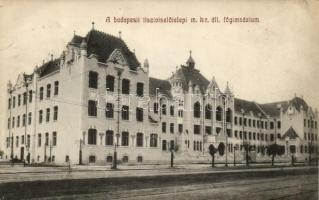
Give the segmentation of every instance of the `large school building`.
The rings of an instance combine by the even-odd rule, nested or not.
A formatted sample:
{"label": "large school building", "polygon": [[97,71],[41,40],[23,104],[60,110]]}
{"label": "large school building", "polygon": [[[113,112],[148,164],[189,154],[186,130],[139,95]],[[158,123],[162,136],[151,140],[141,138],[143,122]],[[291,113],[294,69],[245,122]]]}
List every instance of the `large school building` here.
{"label": "large school building", "polygon": [[245,146],[249,146],[249,162],[267,162],[271,159],[268,153],[270,145],[276,143],[281,147],[280,155],[276,156],[277,161],[287,162],[293,155],[296,161],[304,162],[317,156],[318,132],[318,110],[314,109],[301,97],[295,96],[289,100],[264,104],[236,98],[228,86],[224,89],[220,88],[214,78],[208,79],[200,73],[190,52],[187,62],[174,70],[172,75],[166,79],[159,79],[148,76],[151,69],[147,59],[141,64],[122,39],[93,29],[84,37],[75,35],[58,58],[54,58],[35,68],[32,74],[21,73],[14,83],[8,82],[7,91],[7,127],[1,141],[5,151],[4,157],[9,160],[14,158],[37,163],[46,162],[60,164],[70,161],[74,164],[81,162],[85,164],[101,164],[112,163],[116,150],[118,163],[167,163],[173,150],[175,162],[188,163],[210,162],[211,158],[209,151],[211,145],[217,149],[216,162],[245,162]]}

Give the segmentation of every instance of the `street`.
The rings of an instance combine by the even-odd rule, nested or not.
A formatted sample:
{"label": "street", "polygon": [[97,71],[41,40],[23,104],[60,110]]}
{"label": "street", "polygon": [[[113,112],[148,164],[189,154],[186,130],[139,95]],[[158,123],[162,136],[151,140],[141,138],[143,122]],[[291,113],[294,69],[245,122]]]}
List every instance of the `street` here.
{"label": "street", "polygon": [[5,170],[0,171],[0,199],[111,199],[172,199],[176,200],[183,199],[308,199],[318,199],[318,170],[317,166],[291,167],[259,168],[217,168],[213,169],[201,166],[197,166],[190,168],[162,169],[146,168],[142,169],[130,168],[113,171],[100,168],[79,168],[69,173],[59,168],[1,168]]}

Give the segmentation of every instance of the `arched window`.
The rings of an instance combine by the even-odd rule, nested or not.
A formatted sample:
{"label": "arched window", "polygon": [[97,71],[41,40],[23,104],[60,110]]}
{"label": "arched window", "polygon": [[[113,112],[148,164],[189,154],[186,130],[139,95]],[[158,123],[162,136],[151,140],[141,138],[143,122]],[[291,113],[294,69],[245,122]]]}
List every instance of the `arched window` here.
{"label": "arched window", "polygon": [[222,121],[222,108],[221,107],[217,107],[216,112],[216,120],[218,121]]}
{"label": "arched window", "polygon": [[122,161],[124,162],[122,163],[127,163],[129,159],[128,156],[123,156]]}
{"label": "arched window", "polygon": [[197,101],[194,105],[194,117],[196,118],[200,118],[200,111],[201,111],[200,107],[200,103],[198,102]]}
{"label": "arched window", "polygon": [[157,147],[157,134],[150,134],[150,147]]}
{"label": "arched window", "polygon": [[137,158],[137,162],[141,163],[142,161],[143,163],[143,157],[142,156],[138,156]]}
{"label": "arched window", "polygon": [[96,140],[97,130],[95,129],[89,129],[88,132],[88,144],[92,145],[96,145]]}
{"label": "arched window", "polygon": [[113,135],[113,131],[112,130],[108,130],[107,132],[106,130],[105,144],[106,145],[113,145],[113,137],[114,139]]}
{"label": "arched window", "polygon": [[127,132],[122,132],[122,138],[121,136],[122,140],[122,146],[128,146],[129,144],[129,133]]}
{"label": "arched window", "polygon": [[205,107],[205,119],[211,119],[212,115],[211,116],[212,110],[212,108],[210,104],[207,104]]}
{"label": "arched window", "polygon": [[143,147],[143,133],[137,133],[136,144],[137,147]]}
{"label": "arched window", "polygon": [[90,71],[89,74],[89,88],[92,88],[97,89],[98,85],[98,73],[94,71]]}
{"label": "arched window", "polygon": [[226,122],[232,123],[230,122],[232,122],[231,118],[232,120],[232,112],[230,108],[229,107],[226,111]]}

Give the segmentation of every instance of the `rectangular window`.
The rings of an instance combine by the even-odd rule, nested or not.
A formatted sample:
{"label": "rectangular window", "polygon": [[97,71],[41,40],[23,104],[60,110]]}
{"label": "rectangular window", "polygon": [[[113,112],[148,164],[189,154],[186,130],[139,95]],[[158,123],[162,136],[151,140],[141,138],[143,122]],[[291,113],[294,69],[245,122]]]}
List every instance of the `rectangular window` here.
{"label": "rectangular window", "polygon": [[242,118],[240,116],[239,120],[239,124],[241,127],[242,123]]}
{"label": "rectangular window", "polygon": [[165,133],[166,133],[166,122],[162,122],[162,132]]}
{"label": "rectangular window", "polygon": [[27,102],[27,93],[25,91],[23,94],[23,104],[24,106]]}
{"label": "rectangular window", "polygon": [[8,109],[11,109],[11,98],[9,98],[8,101]]}
{"label": "rectangular window", "polygon": [[179,134],[180,133],[184,132],[183,131],[183,124],[179,124],[178,127]]}
{"label": "rectangular window", "polygon": [[29,103],[32,103],[33,91],[31,89],[29,92]]}
{"label": "rectangular window", "polygon": [[238,135],[238,133],[237,129],[234,133],[234,134],[237,139]]}
{"label": "rectangular window", "polygon": [[53,120],[56,121],[58,120],[58,106],[54,106],[54,113]]}
{"label": "rectangular window", "polygon": [[30,135],[27,135],[27,139],[26,146],[29,147],[30,147]]}
{"label": "rectangular window", "polygon": [[95,116],[96,118],[97,114],[97,102],[93,100],[89,100],[88,103],[88,116]]}
{"label": "rectangular window", "polygon": [[41,134],[39,132],[38,137],[38,147],[41,147]]}
{"label": "rectangular window", "polygon": [[201,130],[200,132],[200,125],[194,125],[194,134],[200,134]]}
{"label": "rectangular window", "polygon": [[251,119],[249,119],[248,122],[248,126],[251,127]]}
{"label": "rectangular window", "polygon": [[98,73],[93,71],[90,71],[89,74],[89,88],[97,89],[98,87]]}
{"label": "rectangular window", "polygon": [[16,97],[14,95],[12,102],[12,107],[15,108]]}
{"label": "rectangular window", "polygon": [[31,125],[32,121],[32,113],[30,111],[28,114],[28,125]]}
{"label": "rectangular window", "polygon": [[234,119],[234,124],[237,125],[238,123],[237,119],[238,121],[238,118],[236,116]]}
{"label": "rectangular window", "polygon": [[129,120],[129,106],[122,106],[122,120]]}
{"label": "rectangular window", "polygon": [[43,120],[43,110],[39,110],[39,124],[41,124]]}
{"label": "rectangular window", "polygon": [[139,121],[143,121],[143,108],[141,108],[137,107],[136,110],[136,120]]}
{"label": "rectangular window", "polygon": [[166,104],[163,104],[162,107],[162,114],[165,115],[166,115]]}
{"label": "rectangular window", "polygon": [[171,105],[170,108],[170,115],[173,116],[174,116],[174,106]]}
{"label": "rectangular window", "polygon": [[[44,92],[44,88],[42,87],[40,87],[39,94],[39,99],[42,100],[43,100]],[[19,102],[19,104],[20,104],[20,103]]]}
{"label": "rectangular window", "polygon": [[114,139],[113,135],[113,131],[112,130],[108,130],[107,132],[106,130],[105,144],[108,145],[113,145],[113,137]]}
{"label": "rectangular window", "polygon": [[167,141],[166,140],[162,140],[162,150],[165,151],[167,150]]}
{"label": "rectangular window", "polygon": [[20,146],[19,145],[19,136],[16,136],[16,147]]}
{"label": "rectangular window", "polygon": [[157,147],[157,134],[150,134],[150,147]]}
{"label": "rectangular window", "polygon": [[57,145],[57,132],[53,132],[52,135],[52,145],[55,146]]}
{"label": "rectangular window", "polygon": [[48,84],[47,86],[47,90],[46,97],[49,98],[50,98],[51,94],[51,84]]}
{"label": "rectangular window", "polygon": [[274,128],[274,122],[270,122],[270,129],[273,130]]}
{"label": "rectangular window", "polygon": [[114,92],[114,77],[110,75],[109,75],[107,76],[106,77],[106,87],[107,91]]}
{"label": "rectangular window", "polygon": [[91,145],[96,145],[97,130],[95,129],[89,129],[88,132],[88,144]]}
{"label": "rectangular window", "polygon": [[21,95],[19,93],[18,98],[18,106],[22,105],[21,104]]}
{"label": "rectangular window", "polygon": [[170,123],[170,133],[174,133],[174,123]]}
{"label": "rectangular window", "polygon": [[265,122],[265,129],[268,129],[268,122]]}
{"label": "rectangular window", "polygon": [[279,130],[281,127],[281,122],[279,121],[277,121],[277,126]]}
{"label": "rectangular window", "polygon": [[121,145],[124,146],[128,146],[129,144],[129,133],[127,132],[122,132],[122,137],[121,138],[122,140]]}
{"label": "rectangular window", "polygon": [[22,135],[21,138],[21,144],[23,145],[25,142],[24,135]]}
{"label": "rectangular window", "polygon": [[139,147],[143,147],[143,133],[137,133],[136,146]]}
{"label": "rectangular window", "polygon": [[154,113],[158,113],[159,108],[159,104],[158,103],[154,103]]}
{"label": "rectangular window", "polygon": [[15,126],[15,117],[13,117],[12,120],[12,128],[16,127]]}
{"label": "rectangular window", "polygon": [[47,108],[46,111],[46,122],[49,122],[50,120],[50,108]]}
{"label": "rectangular window", "polygon": [[123,79],[122,82],[122,94],[129,94],[130,92],[130,81],[127,79]]}
{"label": "rectangular window", "polygon": [[256,127],[256,120],[253,120],[253,127]]}
{"label": "rectangular window", "polygon": [[137,96],[138,96],[142,97],[144,93],[144,84],[139,82],[137,84],[136,92]]}
{"label": "rectangular window", "polygon": [[17,127],[20,127],[20,116],[18,116],[17,119]]}
{"label": "rectangular window", "polygon": [[23,117],[22,122],[23,126],[26,126],[26,114],[23,114]]}
{"label": "rectangular window", "polygon": [[304,127],[307,127],[307,121],[308,120],[304,119]]}
{"label": "rectangular window", "polygon": [[113,118],[114,116],[114,105],[112,103],[108,103],[106,104],[106,108],[105,112],[106,118]]}
{"label": "rectangular window", "polygon": [[253,140],[256,140],[256,133],[254,131],[253,136]]}
{"label": "rectangular window", "polygon": [[270,134],[270,141],[274,141],[274,134]]}
{"label": "rectangular window", "polygon": [[55,81],[54,84],[54,94],[55,96],[58,95],[59,91],[59,81]]}
{"label": "rectangular window", "polygon": [[7,123],[7,128],[10,129],[11,125],[11,119],[9,117]]}
{"label": "rectangular window", "polygon": [[247,126],[247,118],[244,118],[244,126]]}
{"label": "rectangular window", "polygon": [[211,126],[205,126],[205,132],[206,134],[211,135],[212,134],[212,130]]}

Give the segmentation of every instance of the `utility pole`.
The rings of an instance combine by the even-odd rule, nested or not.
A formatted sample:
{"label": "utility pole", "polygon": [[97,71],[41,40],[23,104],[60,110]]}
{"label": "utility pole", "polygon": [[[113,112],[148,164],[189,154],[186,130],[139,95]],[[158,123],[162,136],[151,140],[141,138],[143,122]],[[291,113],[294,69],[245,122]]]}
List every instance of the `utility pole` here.
{"label": "utility pole", "polygon": [[79,165],[82,165],[82,139],[80,139],[80,143],[79,154]]}
{"label": "utility pole", "polygon": [[13,147],[14,149],[13,144],[13,133],[11,129],[12,125],[12,116],[11,118],[12,114],[12,100],[13,102],[12,97],[12,90],[11,85],[9,85],[10,89],[9,87],[8,89],[10,96],[10,100],[8,107],[9,105],[9,118],[10,120],[8,121],[9,135],[9,145],[11,145],[11,155],[10,153],[11,161],[11,166],[14,166],[14,155],[13,157],[14,152]]}
{"label": "utility pole", "polygon": [[120,109],[120,95],[121,77],[121,73],[122,73],[121,69],[118,69],[118,88],[117,105],[117,126],[116,141],[114,145],[114,151],[113,162],[112,169],[117,169],[117,150],[118,142],[120,134]]}

